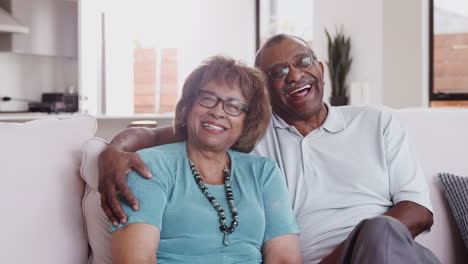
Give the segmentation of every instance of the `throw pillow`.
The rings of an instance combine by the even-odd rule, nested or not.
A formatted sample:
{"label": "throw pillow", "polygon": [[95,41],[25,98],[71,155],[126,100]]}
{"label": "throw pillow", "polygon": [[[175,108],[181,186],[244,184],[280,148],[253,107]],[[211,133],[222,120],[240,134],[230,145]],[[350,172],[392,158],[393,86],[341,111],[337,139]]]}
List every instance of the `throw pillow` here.
{"label": "throw pillow", "polygon": [[1,252],[0,263],[7,263],[83,264],[87,262],[89,250],[85,235],[81,207],[81,203],[85,185],[79,174],[79,169],[81,161],[81,152],[83,143],[94,135],[97,126],[94,118],[88,115],[79,115],[73,118],[63,119],[42,119],[24,123],[0,123],[0,149],[1,171],[0,211],[2,215],[0,222],[2,229],[0,237]]}
{"label": "throw pillow", "polygon": [[81,170],[81,176],[86,183],[85,192],[82,203],[82,207],[85,223],[86,232],[91,250],[89,261],[88,264],[112,264],[111,253],[111,242],[110,223],[107,217],[101,207],[101,203],[100,194],[98,190],[99,180],[98,158],[100,153],[104,150],[107,145],[107,142],[99,138],[92,138],[85,143],[83,149],[83,154]]}
{"label": "throw pillow", "polygon": [[468,177],[464,177],[458,176],[452,174],[444,173],[440,173],[439,177],[443,185],[445,192],[447,198],[454,217],[456,221],[466,247],[468,250]]}

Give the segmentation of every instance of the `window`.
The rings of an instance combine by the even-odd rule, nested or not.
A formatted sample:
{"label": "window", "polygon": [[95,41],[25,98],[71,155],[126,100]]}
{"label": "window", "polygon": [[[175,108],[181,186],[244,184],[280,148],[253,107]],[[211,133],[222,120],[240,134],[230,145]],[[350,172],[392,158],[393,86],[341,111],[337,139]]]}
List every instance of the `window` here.
{"label": "window", "polygon": [[80,88],[87,100],[83,107],[91,113],[111,115],[149,114],[173,112],[185,79],[190,72],[208,57],[215,55],[227,55],[253,66],[255,54],[255,1],[247,0],[230,1],[208,0],[187,1],[183,0],[145,0],[125,1],[98,0],[94,1],[82,1],[81,8],[80,25],[82,29],[80,43],[83,56],[80,59]]}
{"label": "window", "polygon": [[468,100],[468,2],[460,0],[432,0],[430,9],[431,15],[430,21],[432,34],[430,43],[431,53],[431,62],[430,97],[432,106],[438,101],[443,100]]}
{"label": "window", "polygon": [[312,44],[313,34],[313,15],[314,11],[313,6],[313,0],[290,0],[286,1],[282,0],[257,0],[259,7],[259,47],[271,36],[280,33],[284,33],[298,36],[307,41],[310,46]]}

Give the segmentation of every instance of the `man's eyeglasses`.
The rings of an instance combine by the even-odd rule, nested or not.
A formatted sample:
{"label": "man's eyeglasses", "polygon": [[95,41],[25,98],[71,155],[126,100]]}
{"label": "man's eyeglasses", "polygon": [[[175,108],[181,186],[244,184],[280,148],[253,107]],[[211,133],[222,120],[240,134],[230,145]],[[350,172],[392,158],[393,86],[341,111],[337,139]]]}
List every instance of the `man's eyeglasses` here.
{"label": "man's eyeglasses", "polygon": [[291,64],[298,69],[306,69],[310,67],[316,61],[314,57],[312,55],[306,54],[298,54],[300,55],[296,55],[290,63],[280,63],[270,67],[267,73],[270,78],[275,79],[284,79],[289,73],[289,67]]}
{"label": "man's eyeglasses", "polygon": [[225,100],[219,97],[210,91],[206,91],[200,90],[197,95],[198,103],[202,106],[208,108],[213,108],[217,106],[219,102],[222,102],[222,107],[225,113],[231,116],[237,117],[243,113],[241,112],[247,112],[247,105],[240,100],[232,99]]}

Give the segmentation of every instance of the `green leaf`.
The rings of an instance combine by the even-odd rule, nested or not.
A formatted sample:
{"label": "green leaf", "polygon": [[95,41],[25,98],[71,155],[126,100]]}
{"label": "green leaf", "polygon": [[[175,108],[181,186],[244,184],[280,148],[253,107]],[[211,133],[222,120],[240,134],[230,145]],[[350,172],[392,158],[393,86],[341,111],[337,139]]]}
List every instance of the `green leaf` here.
{"label": "green leaf", "polygon": [[325,33],[327,37],[328,45],[328,61],[326,62],[329,68],[331,82],[332,88],[332,96],[346,96],[348,92],[347,77],[350,71],[352,64],[352,59],[350,55],[351,49],[351,42],[350,38],[345,35],[343,28],[342,25],[338,31],[338,28],[335,29],[336,32],[333,38],[325,27]]}

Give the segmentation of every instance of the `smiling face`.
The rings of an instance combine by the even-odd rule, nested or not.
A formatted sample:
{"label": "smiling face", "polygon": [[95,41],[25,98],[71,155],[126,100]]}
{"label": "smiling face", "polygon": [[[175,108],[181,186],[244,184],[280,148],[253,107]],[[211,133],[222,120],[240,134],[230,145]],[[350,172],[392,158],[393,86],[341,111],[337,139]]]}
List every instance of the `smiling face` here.
{"label": "smiling face", "polygon": [[[313,55],[308,47],[300,41],[294,38],[286,38],[278,42],[274,43],[263,49],[258,58],[259,65],[268,75],[269,89],[273,111],[281,117],[287,122],[307,120],[314,116],[319,114],[325,107],[323,103],[323,64],[315,60]],[[279,70],[282,68],[287,75],[282,78]],[[310,66],[306,66],[310,62],[306,60],[311,60]]]}
{"label": "smiling face", "polygon": [[[201,150],[205,150],[218,152],[225,151],[231,147],[240,137],[243,131],[246,114],[243,112],[238,116],[232,116],[227,114],[223,109],[223,103],[219,102],[214,108],[208,108],[201,105],[198,99],[195,100],[187,117],[187,121],[188,143]],[[236,86],[228,86],[221,82],[210,81],[200,90],[208,92],[224,100],[234,100],[246,103],[246,100],[242,93],[240,88]]]}

